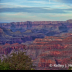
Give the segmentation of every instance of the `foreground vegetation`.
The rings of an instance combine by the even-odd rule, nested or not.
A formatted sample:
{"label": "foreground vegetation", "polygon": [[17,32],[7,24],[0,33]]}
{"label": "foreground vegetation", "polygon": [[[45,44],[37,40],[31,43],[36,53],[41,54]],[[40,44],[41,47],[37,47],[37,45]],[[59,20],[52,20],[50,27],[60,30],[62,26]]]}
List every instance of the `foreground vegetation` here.
{"label": "foreground vegetation", "polygon": [[[6,57],[4,57],[4,58],[1,62],[1,58],[0,61],[0,70],[36,70],[34,68],[36,67],[34,66],[33,65],[32,61],[30,57],[26,55],[26,53],[22,51],[17,51],[19,52],[13,53],[9,56],[8,54],[6,59]],[[70,66],[68,70],[72,70],[72,66],[71,68]],[[71,58],[71,60],[72,60],[72,59]]]}
{"label": "foreground vegetation", "polygon": [[0,70],[34,70],[34,68],[32,67],[34,67],[32,63],[31,58],[28,58],[30,57],[26,55],[25,52],[19,51],[17,52],[19,53],[14,53],[10,54],[13,56],[7,56],[7,58],[4,57],[3,61],[0,60]]}

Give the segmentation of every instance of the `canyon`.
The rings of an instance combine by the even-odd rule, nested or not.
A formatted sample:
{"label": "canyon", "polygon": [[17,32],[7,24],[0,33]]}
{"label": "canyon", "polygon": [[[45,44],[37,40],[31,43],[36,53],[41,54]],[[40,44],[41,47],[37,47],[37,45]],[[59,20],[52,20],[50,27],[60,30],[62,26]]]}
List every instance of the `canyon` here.
{"label": "canyon", "polygon": [[67,34],[68,33],[72,33],[72,20],[69,20],[65,21],[38,21],[30,22],[32,21],[22,22],[18,22],[4,23],[0,23],[0,44],[4,44],[7,43],[11,44],[16,43],[20,43],[18,44],[25,43],[27,41],[32,41],[36,39],[37,38],[44,38],[46,36],[62,36],[64,34],[66,37],[65,32]]}
{"label": "canyon", "polygon": [[[68,69],[68,65],[67,67],[50,67],[50,64],[55,65],[53,64],[59,65],[57,64],[64,65],[72,64],[72,20],[68,20],[66,21],[38,21],[30,22],[32,21],[22,22],[18,22],[4,23],[0,23],[0,58],[3,59],[2,56],[3,55],[9,55],[15,51],[19,50],[26,51],[26,55],[27,55],[32,58],[32,60],[33,64],[37,67],[34,69],[39,70],[66,70]],[[25,49],[27,50],[24,50]]]}
{"label": "canyon", "polygon": [[11,54],[14,49],[16,51],[20,49],[21,50],[22,48],[22,51],[25,47],[26,51],[26,55],[27,55],[32,58],[32,61],[35,66],[36,66],[36,70],[55,70],[53,69],[57,70],[61,69],[59,70],[65,70],[63,69],[67,70],[69,68],[67,67],[62,68],[60,67],[51,67],[48,65],[53,64],[51,65],[55,64],[59,64],[63,65],[68,64],[72,64],[72,59],[71,61],[72,57],[72,33],[71,35],[67,37],[63,37],[51,36],[47,36],[43,38],[36,38],[32,43],[28,45],[15,43],[13,44],[7,44],[7,43],[4,45],[0,45],[0,54],[2,55],[3,54],[8,55],[6,54]]}

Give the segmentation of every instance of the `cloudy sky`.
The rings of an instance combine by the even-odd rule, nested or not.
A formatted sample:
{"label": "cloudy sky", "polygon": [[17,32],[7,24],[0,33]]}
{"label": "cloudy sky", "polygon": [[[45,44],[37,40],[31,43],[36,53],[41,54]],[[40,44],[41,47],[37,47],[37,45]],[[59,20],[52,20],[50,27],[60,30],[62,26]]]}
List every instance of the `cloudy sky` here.
{"label": "cloudy sky", "polygon": [[70,19],[72,19],[72,0],[0,0],[0,22],[17,22],[32,21],[64,21]]}

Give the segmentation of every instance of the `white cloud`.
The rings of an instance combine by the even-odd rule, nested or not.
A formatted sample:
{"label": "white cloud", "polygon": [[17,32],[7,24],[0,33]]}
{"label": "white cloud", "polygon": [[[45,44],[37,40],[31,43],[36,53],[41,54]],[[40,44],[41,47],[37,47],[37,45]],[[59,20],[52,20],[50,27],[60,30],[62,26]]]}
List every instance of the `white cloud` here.
{"label": "white cloud", "polygon": [[72,0],[52,0],[54,1],[67,4],[72,4]]}
{"label": "white cloud", "polygon": [[53,14],[49,16],[53,17],[71,17],[72,19],[72,14]]}
{"label": "white cloud", "polygon": [[0,14],[5,16],[1,16],[0,19],[0,20],[11,21],[19,21],[17,22],[22,21],[43,21],[54,20],[52,19],[51,19],[43,17],[42,16],[43,12],[42,14],[28,13],[22,13],[24,12],[20,13],[16,13],[12,14],[8,13],[4,13]]}
{"label": "white cloud", "polygon": [[54,14],[50,13],[39,13],[41,14],[37,13],[30,13],[22,12],[20,13],[12,13],[14,14],[10,13],[2,13],[1,12],[0,17],[1,15],[0,20],[9,21],[21,22],[22,21],[60,21],[63,20],[61,21],[65,20],[72,19],[72,13],[68,14],[58,14],[52,13]]}
{"label": "white cloud", "polygon": [[30,1],[28,2],[33,3],[44,4],[49,4],[49,2],[43,1]]}
{"label": "white cloud", "polygon": [[53,7],[55,8],[66,9],[72,8],[71,6],[64,4],[60,5],[54,5]]}
{"label": "white cloud", "polygon": [[14,3],[9,2],[7,3],[0,3],[0,8],[13,8],[24,7],[30,7],[32,6],[25,5],[21,5]]}
{"label": "white cloud", "polygon": [[[50,8],[60,8],[60,9],[68,9],[68,8],[72,8],[72,6],[66,4],[57,4],[57,3],[50,2],[50,3],[48,1],[35,1],[35,0],[34,1],[24,1],[29,3],[34,3],[35,4],[35,3],[39,5],[41,4],[41,6],[40,7],[43,7],[44,5],[46,5],[46,7],[50,7],[50,8],[48,8],[49,9],[51,10]],[[0,8],[18,8],[18,7],[34,7],[34,6],[30,6],[30,5],[20,5],[20,4],[12,3],[12,2],[8,2],[8,3],[0,3]],[[48,5],[46,5],[47,3]],[[47,9],[47,8],[44,8]],[[42,5],[43,5],[43,6]]]}
{"label": "white cloud", "polygon": [[48,1],[50,0],[46,1],[45,0],[43,1],[44,0],[39,1],[33,0],[35,1],[27,1],[31,3],[43,4],[58,4],[54,2],[52,2]]}

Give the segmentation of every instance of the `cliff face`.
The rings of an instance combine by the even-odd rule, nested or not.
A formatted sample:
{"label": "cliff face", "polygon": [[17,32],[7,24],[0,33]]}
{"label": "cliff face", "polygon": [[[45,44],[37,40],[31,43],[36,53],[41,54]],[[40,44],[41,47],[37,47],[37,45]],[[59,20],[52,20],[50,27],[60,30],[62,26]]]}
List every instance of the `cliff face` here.
{"label": "cliff face", "polygon": [[30,30],[26,30],[25,32],[15,31],[17,32],[12,32],[12,30],[10,29],[2,28],[1,26],[0,31],[0,43],[1,45],[7,43],[11,44],[15,43],[19,43],[19,44],[23,43],[27,41],[31,41],[35,39],[36,38],[43,38],[45,35],[41,33],[35,33]]}
{"label": "cliff face", "polygon": [[[0,24],[0,56],[1,58],[1,54],[7,54],[5,55],[12,53],[13,50],[17,51],[19,49],[23,49],[25,46],[26,50],[26,54],[30,56],[31,57],[34,64],[35,65],[37,66],[36,69],[48,70],[52,69],[50,70],[56,69],[54,70],[59,69],[69,69],[66,67],[67,68],[63,67],[65,68],[57,67],[53,67],[55,66],[51,67],[49,66],[50,64],[54,65],[55,64],[61,64],[63,65],[71,63],[72,64],[71,60],[70,62],[72,55],[72,25],[71,20],[67,20],[69,21],[36,21],[32,22],[30,21],[24,22],[20,22],[4,23]],[[32,42],[32,43],[30,42],[31,40]]]}
{"label": "cliff face", "polygon": [[50,64],[54,65],[54,64],[58,65],[59,64],[63,65],[67,64],[65,65],[72,63],[71,61],[72,53],[72,35],[71,35],[67,37],[63,37],[51,36],[47,36],[43,38],[36,38],[33,42],[33,43],[27,46],[27,45],[20,44],[16,43],[12,44],[8,44],[6,43],[5,45],[1,45],[0,48],[0,54],[8,54],[9,52],[9,55],[12,51],[13,50],[17,50],[21,49],[26,48],[26,55],[28,55],[32,58],[33,64],[37,66],[36,69],[38,70],[42,69],[40,70],[51,70],[49,69],[54,70],[55,69],[56,70],[61,69],[59,70],[66,69],[67,71],[68,67],[63,67],[65,68],[59,67],[53,67],[55,66],[51,67],[50,68]]}
{"label": "cliff face", "polygon": [[25,45],[19,44],[18,43],[10,44],[6,43],[5,45],[0,45],[0,54],[5,54],[5,55],[9,54],[12,50],[17,50],[26,48],[25,47]]}
{"label": "cliff face", "polygon": [[32,21],[22,22],[17,22],[5,23],[0,23],[0,27],[3,27],[12,29],[12,30],[16,28],[17,29],[24,30],[25,29],[38,28],[38,27],[43,28],[49,27],[54,26],[52,27],[58,26],[62,24],[67,25],[69,28],[70,24],[72,24],[71,22],[72,20],[68,20],[66,21],[38,21],[30,22]]}
{"label": "cliff face", "polygon": [[[31,41],[37,38],[44,38],[46,36],[61,36],[63,32],[64,33],[72,33],[72,32],[71,28],[72,24],[68,22],[56,21],[53,22],[49,21],[41,21],[37,22],[39,21],[33,22],[28,21],[26,22],[18,22],[14,23],[16,22],[8,23],[4,23],[0,24],[0,44],[11,43],[9,44],[17,43],[21,43],[19,44],[26,42],[27,41]],[[58,24],[55,24],[56,23]]]}
{"label": "cliff face", "polygon": [[66,21],[69,23],[72,23],[72,19]]}
{"label": "cliff face", "polygon": [[39,70],[40,69],[45,70],[43,69],[47,70],[45,69],[49,70],[47,69],[51,70],[50,69],[52,70],[55,69],[59,70],[57,69],[68,69],[68,67],[64,68],[66,67],[63,68],[59,67],[51,67],[48,65],[53,64],[51,65],[58,64],[65,65],[66,64],[67,65],[71,63],[70,60],[71,62],[72,52],[72,36],[66,37],[68,38],[61,37],[57,37],[49,36],[51,37],[46,36],[45,38],[41,39],[42,38],[38,39],[35,39],[33,42],[33,44],[29,45],[28,49],[27,53],[28,52],[27,54],[31,56],[29,57],[32,57],[34,64],[37,65],[37,69]]}
{"label": "cliff face", "polygon": [[[70,20],[66,21],[38,21],[30,22],[32,21],[22,22],[18,22],[4,23],[0,23],[0,27],[3,28],[5,28],[9,30],[5,33],[12,36],[12,34],[10,33],[14,32],[19,31],[23,33],[27,31],[28,29],[30,32],[33,31],[31,32],[38,33],[42,33],[48,36],[52,36],[57,35],[63,33],[68,33],[66,32],[72,33],[72,29],[71,31],[72,27],[72,23],[70,21],[72,20],[68,21]],[[5,29],[5,31],[6,31],[6,30]],[[32,31],[30,31],[30,30],[31,30]]]}

